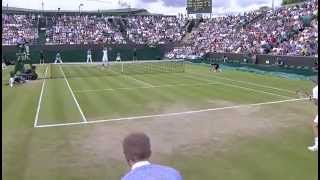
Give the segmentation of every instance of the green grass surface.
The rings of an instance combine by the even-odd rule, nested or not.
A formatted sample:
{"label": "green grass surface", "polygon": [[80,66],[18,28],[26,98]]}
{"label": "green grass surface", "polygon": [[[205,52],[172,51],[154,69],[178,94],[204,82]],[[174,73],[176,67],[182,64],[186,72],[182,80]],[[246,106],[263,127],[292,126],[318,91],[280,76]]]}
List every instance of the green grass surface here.
{"label": "green grass surface", "polygon": [[[2,158],[3,171],[2,178],[10,180],[37,180],[104,179],[113,180],[120,179],[128,169],[122,154],[121,141],[126,134],[133,131],[145,131],[151,138],[153,150],[152,162],[169,165],[179,169],[186,180],[212,179],[219,180],[257,180],[297,180],[317,178],[317,153],[311,153],[306,149],[313,141],[311,123],[316,111],[315,105],[306,101],[301,101],[210,112],[170,117],[141,119],[113,122],[105,122],[94,124],[39,128],[33,128],[40,93],[43,82],[46,81],[37,125],[48,125],[83,121],[78,108],[64,78],[43,79],[12,88],[6,85],[10,70],[4,70],[2,74],[3,160]],[[311,89],[313,85],[310,81],[293,80],[229,70],[214,74],[209,72],[207,67],[197,65],[187,64],[185,73],[129,74],[125,75],[95,76],[66,78],[85,116],[88,121],[168,113],[283,100],[297,98],[295,91],[301,88]],[[41,78],[45,76],[46,65],[37,68]],[[92,69],[88,72],[78,72],[82,74],[91,74]]]}

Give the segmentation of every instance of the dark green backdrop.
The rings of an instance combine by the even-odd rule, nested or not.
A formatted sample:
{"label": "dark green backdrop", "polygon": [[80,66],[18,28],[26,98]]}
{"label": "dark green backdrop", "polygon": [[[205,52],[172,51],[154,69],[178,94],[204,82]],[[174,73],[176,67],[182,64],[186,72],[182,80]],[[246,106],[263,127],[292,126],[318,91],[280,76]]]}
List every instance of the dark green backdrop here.
{"label": "dark green backdrop", "polygon": [[[30,47],[31,59],[33,63],[39,63],[40,55],[39,56],[40,50],[43,50],[45,58],[45,63],[49,63],[54,61],[56,54],[59,50],[62,57],[63,62],[86,62],[87,50],[91,48],[93,61],[102,61],[102,55],[103,45],[45,45],[47,46],[39,45],[30,46]],[[108,52],[109,60],[114,61],[116,58],[116,54],[120,51],[122,61],[132,60],[134,48],[136,48],[137,54],[137,60],[153,60],[160,59],[163,57],[167,47],[161,46],[154,47],[140,46],[135,46],[135,47],[128,45],[108,45],[109,50]],[[12,61],[17,59],[16,53],[17,53],[17,46],[3,46],[2,48],[3,58],[6,60]]]}

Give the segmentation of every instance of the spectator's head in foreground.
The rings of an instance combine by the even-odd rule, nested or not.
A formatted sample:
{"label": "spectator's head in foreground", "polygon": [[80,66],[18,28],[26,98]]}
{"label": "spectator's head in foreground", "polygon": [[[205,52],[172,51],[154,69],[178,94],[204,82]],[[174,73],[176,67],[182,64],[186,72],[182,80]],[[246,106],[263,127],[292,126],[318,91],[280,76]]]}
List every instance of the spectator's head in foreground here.
{"label": "spectator's head in foreground", "polygon": [[138,132],[136,133],[132,133],[126,136],[124,140],[123,141],[123,152],[125,156],[127,162],[129,166],[131,166],[135,163],[141,161],[145,161],[149,159],[151,155],[151,148],[150,141],[149,137],[146,134]]}
{"label": "spectator's head in foreground", "polygon": [[132,133],[125,137],[123,141],[123,151],[127,162],[131,169],[122,179],[123,180],[162,180],[183,180],[182,175],[181,177],[180,172],[173,168],[166,166],[151,163],[147,160],[151,157],[151,150],[150,139],[145,133]]}

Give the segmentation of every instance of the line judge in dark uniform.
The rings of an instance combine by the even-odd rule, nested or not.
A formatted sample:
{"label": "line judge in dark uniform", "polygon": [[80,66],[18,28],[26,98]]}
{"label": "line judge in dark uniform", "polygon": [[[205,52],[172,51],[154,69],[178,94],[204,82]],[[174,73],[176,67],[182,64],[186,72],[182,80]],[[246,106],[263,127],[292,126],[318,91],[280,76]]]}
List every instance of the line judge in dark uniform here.
{"label": "line judge in dark uniform", "polygon": [[44,54],[42,49],[40,52],[40,64],[44,64]]}
{"label": "line judge in dark uniform", "polygon": [[146,134],[142,133],[132,133],[125,137],[123,141],[123,152],[125,156],[127,162],[131,169],[121,180],[184,180],[178,171],[170,167],[154,164],[148,161],[151,155],[151,150],[150,139]]}
{"label": "line judge in dark uniform", "polygon": [[133,61],[136,61],[137,59],[137,55],[136,48],[134,48],[133,53]]}

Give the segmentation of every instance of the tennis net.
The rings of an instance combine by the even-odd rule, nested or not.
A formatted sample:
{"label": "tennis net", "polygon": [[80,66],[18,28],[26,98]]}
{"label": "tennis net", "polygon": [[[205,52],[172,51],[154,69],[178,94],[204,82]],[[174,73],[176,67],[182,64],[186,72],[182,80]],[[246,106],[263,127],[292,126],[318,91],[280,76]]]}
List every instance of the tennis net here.
{"label": "tennis net", "polygon": [[124,62],[110,62],[106,64],[100,62],[98,63],[73,63],[49,64],[49,70],[48,74],[49,78],[62,78],[83,77],[106,76],[111,76],[125,74],[142,74],[165,73],[181,73],[185,72],[185,62],[182,60],[155,60],[151,61],[146,61]]}

